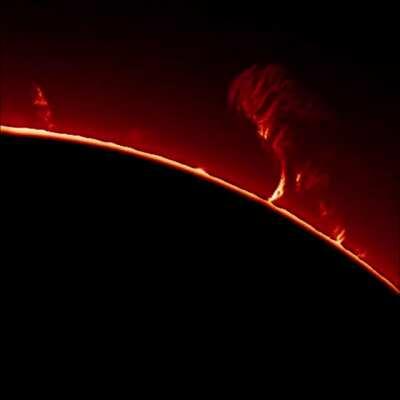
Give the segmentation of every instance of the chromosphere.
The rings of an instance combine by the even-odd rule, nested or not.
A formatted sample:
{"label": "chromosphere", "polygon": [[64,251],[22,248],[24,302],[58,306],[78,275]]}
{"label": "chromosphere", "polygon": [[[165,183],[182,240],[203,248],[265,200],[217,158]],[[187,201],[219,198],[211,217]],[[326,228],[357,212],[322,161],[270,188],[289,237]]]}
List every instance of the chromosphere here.
{"label": "chromosphere", "polygon": [[[255,194],[231,184],[220,178],[212,176],[203,169],[182,164],[158,155],[145,152],[129,147],[80,136],[75,134],[54,132],[46,130],[41,130],[21,127],[1,126],[1,134],[16,138],[33,138],[78,144],[124,154],[142,159],[195,176],[243,197],[261,205],[274,213],[289,220],[297,226],[306,231],[311,235],[320,239],[328,245],[348,257],[362,269],[366,271],[392,290],[394,292],[399,293],[399,289],[394,284],[363,260],[349,250],[344,247],[341,241],[332,239],[284,209],[275,205],[271,201],[266,200]],[[338,232],[338,239],[342,238],[343,233]]]}

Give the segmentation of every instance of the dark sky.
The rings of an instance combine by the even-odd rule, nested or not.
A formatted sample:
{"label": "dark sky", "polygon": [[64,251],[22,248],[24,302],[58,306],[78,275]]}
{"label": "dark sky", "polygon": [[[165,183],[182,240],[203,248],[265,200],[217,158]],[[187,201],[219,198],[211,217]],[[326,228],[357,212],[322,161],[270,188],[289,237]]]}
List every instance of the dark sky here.
{"label": "dark sky", "polygon": [[[215,10],[206,3],[199,7],[143,7],[136,9],[85,2],[85,7],[76,8],[61,2],[56,6],[43,2],[33,6],[19,2],[6,8],[2,18],[1,83],[1,121],[8,124],[40,126],[32,106],[32,83],[37,83],[44,91],[51,107],[57,129],[85,134],[147,149],[201,168],[267,197],[275,187],[279,178],[279,166],[273,156],[263,149],[251,124],[227,106],[227,93],[231,82],[243,70],[254,64],[279,63],[285,65],[302,84],[319,94],[335,113],[337,123],[328,130],[311,132],[295,153],[304,160],[322,159],[321,154],[328,154],[325,167],[330,176],[329,199],[335,206],[338,223],[347,227],[349,246],[366,252],[370,262],[399,282],[399,157],[399,124],[400,84],[396,32],[391,28],[390,12],[382,16],[373,13],[351,17],[348,12],[323,13],[316,17],[305,10],[301,13],[271,9],[267,12],[249,4],[244,8]],[[284,206],[318,225],[305,205],[291,203],[288,198]]]}

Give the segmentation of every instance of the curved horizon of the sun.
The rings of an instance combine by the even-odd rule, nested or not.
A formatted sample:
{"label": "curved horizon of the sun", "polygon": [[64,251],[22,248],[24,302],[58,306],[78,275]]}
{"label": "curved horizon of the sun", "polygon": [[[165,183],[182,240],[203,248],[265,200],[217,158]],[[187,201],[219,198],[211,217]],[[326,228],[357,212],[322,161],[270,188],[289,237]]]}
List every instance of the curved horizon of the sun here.
{"label": "curved horizon of the sun", "polygon": [[131,147],[120,145],[116,143],[87,137],[72,133],[58,132],[48,130],[25,127],[20,127],[0,125],[0,134],[4,134],[17,136],[52,139],[60,141],[70,142],[110,150],[129,155],[138,157],[167,166],[190,174],[218,185],[258,203],[287,218],[307,231],[321,239],[328,244],[344,254],[354,261],[361,267],[366,270],[390,289],[397,294],[400,294],[400,288],[387,278],[376,270],[369,264],[339,242],[328,236],[286,209],[277,206],[270,201],[256,194],[235,185],[221,178],[209,174],[203,168],[190,166],[173,160],[160,155],[147,152]]}

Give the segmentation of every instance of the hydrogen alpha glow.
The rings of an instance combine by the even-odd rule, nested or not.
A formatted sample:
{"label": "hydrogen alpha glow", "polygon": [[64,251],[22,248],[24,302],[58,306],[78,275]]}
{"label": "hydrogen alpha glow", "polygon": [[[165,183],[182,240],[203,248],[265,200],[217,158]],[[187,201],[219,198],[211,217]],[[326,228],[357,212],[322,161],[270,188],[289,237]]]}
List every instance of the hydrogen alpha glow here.
{"label": "hydrogen alpha glow", "polygon": [[284,216],[300,226],[311,234],[315,235],[330,245],[335,247],[352,259],[396,293],[400,293],[400,290],[386,278],[380,274],[371,266],[343,245],[344,232],[340,231],[337,234],[336,240],[331,238],[283,208],[279,207],[255,194],[232,184],[220,178],[212,176],[201,168],[194,168],[158,155],[149,153],[129,147],[116,144],[69,133],[64,133],[21,127],[13,127],[0,125],[0,134],[15,135],[30,137],[44,137],[55,140],[73,142],[119,152],[125,154],[142,158],[147,160],[165,165],[166,167],[173,168],[186,172],[219,185],[226,189],[237,193],[251,200],[261,204]]}

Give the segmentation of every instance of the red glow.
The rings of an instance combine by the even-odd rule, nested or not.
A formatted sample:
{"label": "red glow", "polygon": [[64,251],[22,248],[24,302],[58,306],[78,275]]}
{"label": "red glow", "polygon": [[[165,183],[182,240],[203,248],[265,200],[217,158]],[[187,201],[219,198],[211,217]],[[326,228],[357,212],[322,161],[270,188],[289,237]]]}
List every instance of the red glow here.
{"label": "red glow", "polygon": [[69,133],[63,133],[20,127],[13,127],[0,125],[0,130],[1,134],[26,136],[27,137],[44,137],[56,140],[73,142],[103,148],[146,159],[155,162],[160,163],[168,167],[178,169],[214,183],[218,184],[228,190],[233,191],[251,200],[259,203],[288,218],[296,224],[300,225],[309,232],[325,241],[325,242],[341,251],[384,283],[396,293],[400,293],[400,290],[390,281],[379,273],[371,266],[361,259],[362,258],[342,245],[345,235],[345,230],[338,231],[335,240],[329,237],[320,231],[283,208],[275,206],[271,201],[268,201],[253,193],[211,175],[206,172],[201,168],[194,168],[158,155],[146,152],[129,147],[123,146],[110,142],[106,142]]}
{"label": "red glow", "polygon": [[329,212],[324,202],[321,201],[319,204],[319,212],[321,217],[325,217],[328,216]]}
{"label": "red glow", "polygon": [[47,99],[42,89],[39,85],[35,84],[33,86],[34,93],[33,96],[33,105],[37,110],[38,117],[41,123],[43,123],[46,127],[46,128],[50,130],[55,128],[53,121],[52,113]]}

